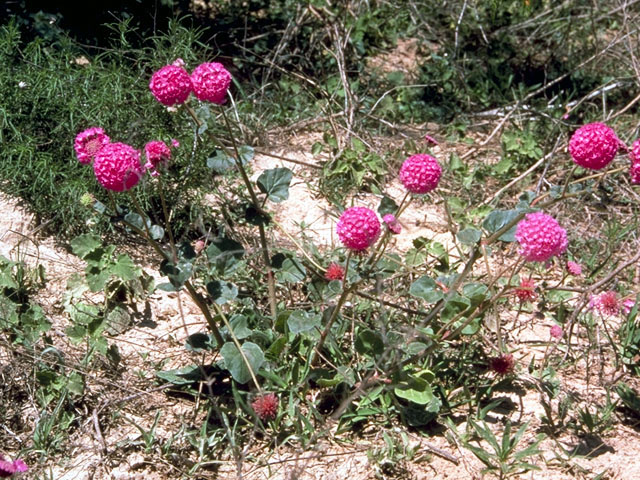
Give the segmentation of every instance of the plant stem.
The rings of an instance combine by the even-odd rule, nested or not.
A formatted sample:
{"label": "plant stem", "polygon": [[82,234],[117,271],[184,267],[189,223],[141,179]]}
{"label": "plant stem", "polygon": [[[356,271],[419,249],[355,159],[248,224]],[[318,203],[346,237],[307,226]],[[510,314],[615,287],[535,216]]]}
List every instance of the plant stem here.
{"label": "plant stem", "polygon": [[[183,284],[194,302],[202,312],[213,335],[219,349],[225,343],[214,320],[203,298],[197,292],[194,286],[188,280]],[[145,229],[144,231],[124,219],[124,221],[128,226],[147,239],[148,242],[154,249],[164,260],[171,261],[170,257],[158,244],[151,236],[146,220],[145,215],[139,203],[130,189],[129,194],[135,207],[142,219]]]}
{"label": "plant stem", "polygon": [[350,294],[359,283],[347,286],[347,278],[350,262],[351,254],[351,250],[349,250],[345,264],[345,270],[343,280],[343,291],[337,303],[332,312],[327,324],[321,334],[320,338],[312,356],[310,363],[311,366],[314,366],[319,358],[321,350],[333,324],[337,318],[340,311]]}
{"label": "plant stem", "polygon": [[[255,208],[257,213],[263,212],[254,189],[240,158],[239,150],[224,108],[220,105],[220,109],[227,129],[231,138],[233,147],[233,152],[229,152],[229,149],[211,132],[207,129],[207,134],[212,141],[219,145],[229,156],[233,158],[249,193],[253,207]],[[269,301],[271,316],[275,322],[277,315],[277,309],[275,285],[275,280],[271,266],[268,247],[264,225],[258,224],[261,249],[263,258],[267,271],[267,278],[269,297]],[[197,116],[195,112],[189,105],[184,105],[188,112],[198,126],[202,126],[202,122]]]}

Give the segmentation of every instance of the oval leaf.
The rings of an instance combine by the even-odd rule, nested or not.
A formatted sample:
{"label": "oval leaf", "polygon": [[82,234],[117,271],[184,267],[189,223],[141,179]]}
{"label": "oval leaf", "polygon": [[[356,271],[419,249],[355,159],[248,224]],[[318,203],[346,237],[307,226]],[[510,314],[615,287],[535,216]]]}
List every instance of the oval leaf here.
{"label": "oval leaf", "polygon": [[220,352],[223,357],[225,366],[235,380],[239,383],[243,384],[248,382],[251,378],[250,370],[246,363],[247,361],[254,373],[257,373],[264,362],[264,355],[259,346],[251,342],[246,342],[241,346],[245,359],[233,342],[226,342],[223,346]]}
{"label": "oval leaf", "polygon": [[293,174],[288,168],[283,167],[266,170],[258,177],[257,184],[261,192],[267,194],[267,198],[275,203],[279,203],[289,198],[289,187]]}

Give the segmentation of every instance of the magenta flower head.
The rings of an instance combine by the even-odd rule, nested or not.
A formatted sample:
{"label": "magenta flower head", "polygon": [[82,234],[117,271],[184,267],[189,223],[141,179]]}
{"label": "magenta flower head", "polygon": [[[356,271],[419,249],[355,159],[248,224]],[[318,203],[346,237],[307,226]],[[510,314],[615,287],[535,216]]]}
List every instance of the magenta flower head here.
{"label": "magenta flower head", "polygon": [[193,86],[195,96],[202,101],[207,101],[218,104],[223,104],[226,99],[226,94],[232,79],[231,75],[224,67],[221,63],[214,62],[212,63],[204,63],[195,68],[191,75],[191,79]]}
{"label": "magenta flower head", "polygon": [[555,339],[559,339],[562,338],[564,333],[562,327],[556,324],[554,324],[550,329],[550,336]]}
{"label": "magenta flower head", "polygon": [[631,165],[629,174],[631,183],[636,185],[640,184],[640,140],[636,140],[632,145],[629,155],[631,159]]}
{"label": "magenta flower head", "polygon": [[144,166],[150,173],[154,177],[159,175],[158,168],[161,165],[166,166],[171,157],[171,149],[162,141],[150,141],[145,146],[145,153],[147,160]]}
{"label": "magenta flower head", "polygon": [[515,236],[520,245],[520,253],[528,262],[544,262],[555,256],[559,255],[565,252],[568,244],[566,232],[557,222],[554,218],[542,212],[528,213],[524,219],[519,222],[517,226]]}
{"label": "magenta flower head", "polygon": [[579,264],[573,261],[567,261],[567,265],[566,266],[569,273],[574,276],[580,276],[582,273],[582,266]]}
{"label": "magenta flower head", "polygon": [[79,162],[83,164],[90,164],[93,159],[103,146],[110,143],[110,138],[105,133],[103,129],[98,127],[92,127],[79,133],[76,137],[74,143],[74,148]]}
{"label": "magenta flower head", "polygon": [[182,103],[186,100],[193,89],[190,76],[185,69],[181,66],[174,64],[164,66],[153,74],[149,84],[150,89],[155,98],[164,105],[171,106]]}
{"label": "magenta flower head", "polygon": [[383,221],[386,225],[389,230],[390,231],[394,234],[400,234],[402,230],[402,226],[401,225],[393,214],[387,214],[383,216]]}
{"label": "magenta flower head", "polygon": [[605,316],[616,316],[620,311],[620,305],[616,291],[606,291],[596,295],[592,296],[589,303],[589,308],[594,309],[602,315]]}
{"label": "magenta flower head", "polygon": [[23,461],[19,459],[12,461],[5,460],[3,456],[0,455],[0,478],[7,478],[11,477],[14,473],[20,473],[28,471],[28,467]]}
{"label": "magenta flower head", "polygon": [[622,304],[622,308],[624,315],[628,315],[634,307],[635,305],[635,299],[631,298],[627,299],[625,299]]}
{"label": "magenta flower head", "polygon": [[574,162],[578,165],[582,167],[594,170],[599,170],[605,167],[612,161],[621,145],[621,141],[617,137],[614,131],[610,127],[598,122],[585,125],[576,130],[572,136],[569,143],[569,150]]}
{"label": "magenta flower head", "polygon": [[381,230],[380,222],[375,212],[368,208],[355,206],[346,209],[338,220],[336,227],[337,234],[340,240],[348,249],[356,251],[363,251],[372,245],[379,237]]}
{"label": "magenta flower head", "polygon": [[93,165],[95,175],[98,181],[103,187],[113,191],[119,192],[128,190],[137,184],[143,175],[143,169],[140,163],[140,152],[132,147],[122,143],[111,143],[102,148],[97,154]]}
{"label": "magenta flower head", "polygon": [[409,192],[417,194],[424,194],[429,192],[436,188],[439,182],[442,171],[435,158],[427,154],[417,154],[407,158],[401,167],[399,174],[400,180]]}
{"label": "magenta flower head", "polygon": [[272,393],[270,393],[259,397],[251,403],[253,409],[261,420],[266,420],[275,418],[277,413],[278,407],[278,399],[276,395]]}

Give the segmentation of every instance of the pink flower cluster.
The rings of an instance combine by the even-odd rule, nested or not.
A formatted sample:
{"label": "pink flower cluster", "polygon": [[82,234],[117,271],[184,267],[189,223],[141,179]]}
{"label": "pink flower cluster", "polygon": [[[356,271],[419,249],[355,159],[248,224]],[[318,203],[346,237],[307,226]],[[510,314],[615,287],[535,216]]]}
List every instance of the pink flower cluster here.
{"label": "pink flower cluster", "polygon": [[567,261],[567,265],[566,266],[569,273],[574,276],[580,276],[582,273],[582,266],[579,264],[573,261]]}
{"label": "pink flower cluster", "polygon": [[149,172],[154,177],[159,175],[158,168],[161,165],[166,167],[171,157],[171,149],[162,141],[150,141],[145,146],[145,154],[147,158],[147,161],[144,166]]}
{"label": "pink flower cluster", "polygon": [[640,140],[636,140],[632,145],[630,153],[631,162],[632,162],[630,169],[630,179],[632,184],[639,185],[640,183]]}
{"label": "pink flower cluster", "polygon": [[542,212],[528,213],[524,219],[519,222],[517,226],[515,236],[520,245],[520,253],[528,262],[545,262],[553,257],[564,253],[567,247],[568,243],[566,232],[558,223],[554,218]]}
{"label": "pink flower cluster", "polygon": [[104,146],[110,143],[110,138],[105,133],[103,129],[98,127],[91,127],[79,133],[76,137],[74,143],[74,148],[79,162],[83,164],[90,164],[93,160],[95,156],[100,150]]}
{"label": "pink flower cluster", "polygon": [[604,124],[596,122],[584,125],[574,132],[569,143],[569,150],[574,162],[578,165],[582,167],[594,170],[599,170],[605,167],[612,161],[621,145],[621,142],[612,129]]}
{"label": "pink flower cluster", "polygon": [[435,158],[427,154],[417,154],[411,156],[406,159],[401,167],[399,174],[400,180],[408,191],[415,194],[425,194],[435,189],[439,182],[442,170]]}
{"label": "pink flower cluster", "polygon": [[1,454],[0,456],[0,478],[8,478],[17,473],[22,473],[28,471],[28,467],[23,460],[19,459],[13,461],[5,460]]}
{"label": "pink flower cluster", "polygon": [[402,230],[402,227],[395,216],[392,214],[387,214],[383,216],[383,221],[391,233],[395,234],[400,234]]}
{"label": "pink flower cluster", "polygon": [[349,249],[357,252],[365,250],[373,244],[379,237],[381,230],[380,222],[375,212],[368,208],[356,206],[346,209],[338,220],[336,227],[337,234],[341,242]]}
{"label": "pink flower cluster", "polygon": [[124,143],[110,143],[102,148],[95,157],[93,166],[95,175],[99,183],[105,188],[116,192],[120,192],[128,190],[135,186],[143,176],[144,171],[140,163],[140,152],[134,148]]}
{"label": "pink flower cluster", "polygon": [[[158,168],[161,164],[165,166],[171,158],[171,150],[163,141],[152,141],[147,143],[145,147],[147,162],[143,167],[140,163],[140,151],[124,143],[112,143],[102,128],[92,127],[79,133],[75,138],[74,146],[79,162],[83,164],[93,164],[94,173],[98,181],[103,187],[113,191],[120,192],[128,190],[136,185],[143,176],[145,169],[149,171],[152,176],[158,176]],[[179,142],[173,138],[171,143],[174,148],[179,147]]]}
{"label": "pink flower cluster", "polygon": [[183,68],[184,62],[179,59],[171,65],[164,66],[152,75],[149,85],[150,90],[157,100],[164,105],[169,106],[184,103],[192,91],[199,100],[220,104],[224,103],[226,99],[226,94],[232,79],[231,75],[220,62],[204,63],[195,68],[191,75]]}

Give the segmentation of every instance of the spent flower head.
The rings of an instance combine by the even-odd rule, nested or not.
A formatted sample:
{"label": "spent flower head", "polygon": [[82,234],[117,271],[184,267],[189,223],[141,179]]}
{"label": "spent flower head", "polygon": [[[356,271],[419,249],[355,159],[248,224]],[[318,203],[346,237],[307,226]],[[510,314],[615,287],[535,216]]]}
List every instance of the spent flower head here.
{"label": "spent flower head", "polygon": [[416,154],[407,158],[402,165],[399,174],[400,180],[408,191],[415,194],[425,194],[433,190],[437,187],[441,176],[442,170],[436,159],[430,155],[426,154]]}
{"label": "spent flower head", "polygon": [[330,281],[333,280],[343,280],[345,272],[343,267],[336,263],[331,263],[327,268],[325,275],[325,279]]}
{"label": "spent flower head", "polygon": [[380,235],[381,229],[380,223],[376,214],[373,210],[365,207],[356,206],[346,209],[338,220],[336,227],[337,234],[341,242],[349,249],[355,251],[362,251],[373,245]]}
{"label": "spent flower head", "polygon": [[520,280],[520,285],[514,290],[514,294],[519,298],[520,302],[534,301],[536,297],[537,299],[537,294],[535,290],[536,286],[534,280],[524,278]]}
{"label": "spent flower head", "polygon": [[500,356],[489,358],[489,368],[494,372],[499,375],[506,375],[513,372],[515,365],[515,360],[512,354],[501,354]]}
{"label": "spent flower head", "polygon": [[276,395],[272,393],[260,396],[254,400],[251,404],[253,409],[261,420],[267,420],[275,418],[277,413],[278,407],[278,399]]}
{"label": "spent flower head", "polygon": [[77,134],[74,143],[74,148],[79,162],[83,164],[90,164],[93,160],[95,156],[102,148],[104,146],[110,143],[110,138],[105,133],[103,129],[99,127],[91,127]]}
{"label": "spent flower head", "polygon": [[184,68],[179,65],[173,64],[164,66],[152,75],[149,85],[150,90],[156,99],[165,106],[172,106],[178,104],[184,103],[193,89],[190,76]]}
{"label": "spent flower head", "polygon": [[621,142],[611,128],[602,123],[594,122],[583,126],[576,130],[572,136],[569,143],[569,150],[573,160],[576,164],[582,167],[595,170],[599,170],[605,167],[612,161],[621,145]]}
{"label": "spent flower head", "polygon": [[607,291],[591,297],[589,304],[589,308],[596,310],[600,315],[607,316],[616,316],[620,311],[620,304],[616,291]]}
{"label": "spent flower head", "polygon": [[120,192],[128,190],[137,184],[143,175],[143,171],[140,161],[140,152],[134,148],[124,143],[112,143],[103,147],[97,154],[93,165],[95,175],[98,181],[103,187],[116,192]]}
{"label": "spent flower head", "polygon": [[223,104],[226,100],[226,95],[232,79],[231,75],[221,63],[215,62],[210,63],[204,63],[195,68],[191,75],[191,80],[193,87],[195,96],[202,101],[207,101],[218,104]]}
{"label": "spent flower head", "polygon": [[524,219],[519,222],[517,226],[515,236],[520,245],[520,253],[528,262],[545,262],[549,260],[554,256],[564,253],[568,244],[566,232],[558,223],[554,218],[542,212],[534,212],[526,215]]}

